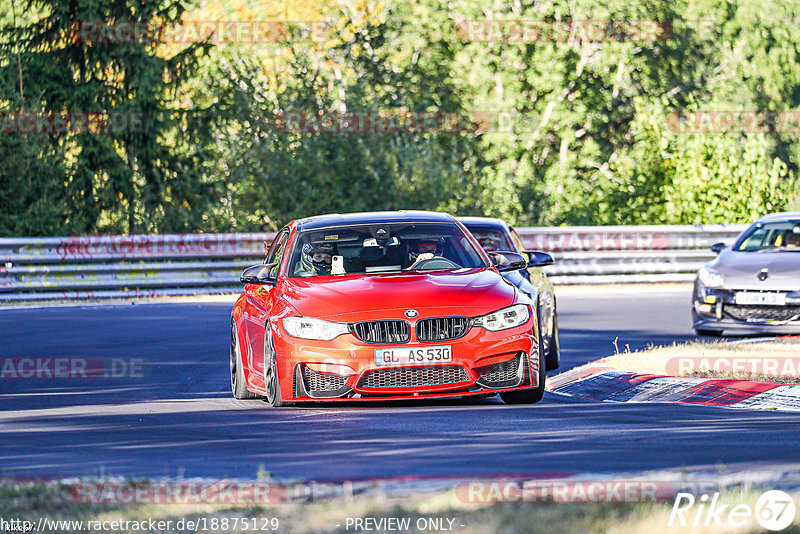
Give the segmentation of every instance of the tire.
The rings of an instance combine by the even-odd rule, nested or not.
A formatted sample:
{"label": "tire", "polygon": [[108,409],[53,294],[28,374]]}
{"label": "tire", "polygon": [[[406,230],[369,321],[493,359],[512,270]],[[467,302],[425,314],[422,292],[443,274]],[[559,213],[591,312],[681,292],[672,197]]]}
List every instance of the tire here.
{"label": "tire", "polygon": [[558,320],[557,311],[554,311],[553,322],[553,332],[548,345],[548,351],[546,357],[546,371],[558,369],[560,365],[560,343],[558,325]]}
{"label": "tire", "polygon": [[539,402],[543,398],[545,390],[546,372],[546,362],[544,354],[541,349],[543,346],[542,341],[541,330],[539,330],[538,341],[538,369],[539,383],[538,387],[530,389],[511,391],[504,393],[500,393],[501,399],[507,404],[531,404]]}
{"label": "tire", "polygon": [[231,389],[234,398],[240,400],[257,398],[258,397],[247,389],[243,369],[240,346],[235,324],[232,320],[231,328],[230,361]]}
{"label": "tire", "polygon": [[715,330],[699,329],[695,329],[695,331],[696,335],[700,336],[713,337],[721,337],[722,335],[722,331]]}
{"label": "tire", "polygon": [[265,330],[264,355],[264,370],[265,394],[264,399],[267,404],[273,407],[279,407],[284,406],[281,396],[277,363],[269,322],[267,322]]}

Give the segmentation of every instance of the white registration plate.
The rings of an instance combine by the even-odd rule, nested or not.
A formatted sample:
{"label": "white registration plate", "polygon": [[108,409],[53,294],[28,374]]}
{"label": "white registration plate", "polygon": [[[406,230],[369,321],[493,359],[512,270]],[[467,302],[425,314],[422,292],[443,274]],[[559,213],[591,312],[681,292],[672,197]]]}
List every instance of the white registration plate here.
{"label": "white registration plate", "polygon": [[452,353],[451,346],[433,346],[429,347],[414,347],[392,348],[375,349],[375,364],[380,365],[429,364],[452,362]]}
{"label": "white registration plate", "polygon": [[786,293],[741,292],[735,292],[735,303],[738,305],[786,305]]}

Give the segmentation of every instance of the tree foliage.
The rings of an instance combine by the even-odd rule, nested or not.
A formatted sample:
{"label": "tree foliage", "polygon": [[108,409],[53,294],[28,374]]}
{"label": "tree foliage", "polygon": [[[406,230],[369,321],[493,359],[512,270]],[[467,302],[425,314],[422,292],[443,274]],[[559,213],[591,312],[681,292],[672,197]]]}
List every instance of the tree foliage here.
{"label": "tree foliage", "polygon": [[[290,219],[326,212],[392,209],[430,209],[505,217],[514,224],[633,224],[743,222],[765,212],[797,206],[798,133],[750,131],[690,133],[673,128],[674,113],[713,110],[783,111],[800,108],[800,5],[773,0],[629,1],[552,0],[530,3],[490,0],[379,2],[366,0],[289,3],[273,0],[16,0],[18,16],[8,17],[13,0],[0,0],[0,110],[36,109],[134,113],[147,118],[144,129],[94,134],[22,135],[3,133],[0,139],[0,232],[8,235],[135,231],[216,231],[273,229]],[[192,43],[104,43],[74,39],[75,23],[85,21],[138,21],[172,26],[199,20],[238,22],[281,21],[276,39],[252,42],[218,39]],[[333,114],[354,111],[395,114],[443,112],[490,123],[456,132],[441,130],[337,133],[281,128],[288,113]],[[569,38],[502,39],[502,31],[484,39],[464,31],[466,21],[532,21],[551,28],[577,21],[624,21],[656,24],[662,33],[606,34],[604,39],[578,33]]]}
{"label": "tree foliage", "polygon": [[[73,124],[47,130],[4,131],[5,135],[17,138],[2,144],[10,158],[21,161],[7,169],[30,168],[55,151],[61,155],[48,173],[27,172],[22,184],[36,182],[37,188],[51,190],[60,198],[51,217],[60,218],[60,224],[51,230],[131,232],[181,228],[194,229],[202,222],[197,212],[203,210],[211,183],[202,172],[204,127],[196,123],[204,109],[179,109],[177,90],[190,75],[204,44],[195,44],[166,59],[155,54],[157,43],[146,40],[104,38],[87,30],[89,24],[102,24],[112,28],[122,24],[177,24],[185,8],[179,0],[117,0],[110,2],[90,0],[27,0],[22,4],[26,12],[43,15],[18,26],[6,26],[2,33],[0,73],[5,96],[6,116],[61,117],[82,117],[94,122],[92,127]],[[13,151],[14,145],[39,146],[42,151]]]}

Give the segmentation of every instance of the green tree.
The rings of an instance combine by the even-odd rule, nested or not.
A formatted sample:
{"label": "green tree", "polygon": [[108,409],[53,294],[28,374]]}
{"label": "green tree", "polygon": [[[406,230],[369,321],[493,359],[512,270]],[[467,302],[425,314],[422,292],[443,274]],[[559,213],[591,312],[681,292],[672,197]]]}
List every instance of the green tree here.
{"label": "green tree", "polygon": [[[65,189],[64,216],[68,228],[80,232],[103,231],[164,231],[200,228],[200,216],[215,200],[215,184],[207,181],[202,167],[208,127],[197,123],[208,111],[201,109],[184,110],[175,105],[176,91],[195,67],[198,57],[207,47],[199,42],[166,59],[157,54],[158,40],[128,38],[120,29],[131,24],[167,26],[179,23],[185,6],[181,0],[115,0],[99,2],[94,0],[23,0],[24,11],[43,15],[21,25],[6,25],[0,33],[2,37],[0,78],[7,82],[15,78],[16,65],[8,59],[18,54],[22,67],[22,91],[5,100],[6,107],[41,114],[77,113],[107,117],[106,125],[97,129],[77,128],[54,132],[48,137],[52,147],[63,150],[63,159],[56,168],[64,172],[43,173],[32,179],[60,181]],[[91,31],[89,24],[113,31],[109,33]]]}
{"label": "green tree", "polygon": [[475,137],[467,134],[433,131],[389,133],[327,133],[283,131],[274,127],[282,112],[306,114],[365,111],[374,119],[381,113],[465,112],[461,86],[450,69],[457,46],[454,35],[439,31],[453,24],[447,13],[425,4],[406,5],[398,3],[390,7],[382,18],[359,24],[359,14],[343,10],[338,19],[330,23],[338,32],[330,37],[334,45],[320,49],[315,42],[299,38],[289,41],[291,60],[286,69],[294,74],[277,89],[259,74],[263,65],[235,55],[226,65],[222,84],[214,90],[221,102],[227,100],[238,125],[228,137],[231,150],[230,167],[226,170],[237,229],[254,229],[278,225],[290,219],[327,212],[404,209],[427,209],[479,213],[480,171]]}

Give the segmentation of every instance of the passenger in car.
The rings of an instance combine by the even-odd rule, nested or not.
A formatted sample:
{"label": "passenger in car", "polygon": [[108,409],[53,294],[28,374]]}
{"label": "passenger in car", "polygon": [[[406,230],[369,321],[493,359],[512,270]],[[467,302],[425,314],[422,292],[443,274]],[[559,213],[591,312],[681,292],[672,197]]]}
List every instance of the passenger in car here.
{"label": "passenger in car", "polygon": [[800,248],[800,230],[796,227],[787,232],[785,239],[785,248]]}

